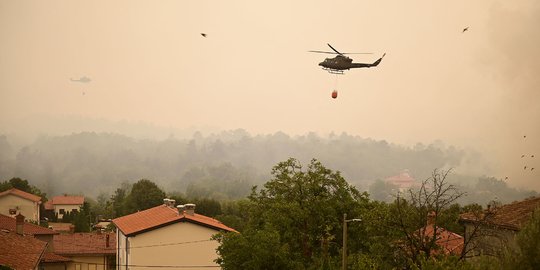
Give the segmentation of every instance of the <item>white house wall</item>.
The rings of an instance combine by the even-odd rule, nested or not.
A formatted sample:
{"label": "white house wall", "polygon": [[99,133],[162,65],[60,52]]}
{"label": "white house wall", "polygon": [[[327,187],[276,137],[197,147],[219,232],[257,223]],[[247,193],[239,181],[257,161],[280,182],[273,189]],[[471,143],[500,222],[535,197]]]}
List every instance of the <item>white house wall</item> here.
{"label": "white house wall", "polygon": [[[187,222],[180,222],[134,236],[128,238],[130,248],[128,254],[128,265],[138,266],[135,269],[157,269],[154,267],[173,266],[179,266],[183,269],[201,269],[201,266],[218,266],[214,261],[217,257],[216,249],[218,245],[217,241],[210,240],[210,238],[219,231]],[[186,266],[194,266],[194,268],[190,268]]]}

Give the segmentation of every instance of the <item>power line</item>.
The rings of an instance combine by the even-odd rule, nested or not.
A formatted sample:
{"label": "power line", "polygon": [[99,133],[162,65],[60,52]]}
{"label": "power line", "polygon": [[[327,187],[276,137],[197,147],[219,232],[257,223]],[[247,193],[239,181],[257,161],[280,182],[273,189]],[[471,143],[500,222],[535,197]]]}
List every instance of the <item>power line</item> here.
{"label": "power line", "polygon": [[[176,242],[160,244],[147,245],[130,247],[118,247],[102,248],[99,250],[106,251],[114,251],[118,249],[127,249],[148,248],[153,247],[170,246],[174,245],[193,244],[197,243],[214,241],[216,241],[211,239],[207,239],[205,240],[196,240],[192,241]],[[20,252],[15,251],[11,252],[0,252],[0,254],[4,255],[5,254],[37,254],[37,252]],[[84,245],[78,244],[70,244],[70,246],[84,247],[89,248],[95,248],[95,246]],[[58,254],[55,250],[51,253]],[[59,245],[62,246],[64,245]]]}

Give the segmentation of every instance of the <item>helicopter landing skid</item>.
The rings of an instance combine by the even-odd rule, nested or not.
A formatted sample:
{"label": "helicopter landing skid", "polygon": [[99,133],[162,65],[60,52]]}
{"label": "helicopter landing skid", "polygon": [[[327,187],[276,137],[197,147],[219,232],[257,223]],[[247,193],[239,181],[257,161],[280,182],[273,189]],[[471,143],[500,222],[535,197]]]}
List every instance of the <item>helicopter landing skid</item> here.
{"label": "helicopter landing skid", "polygon": [[339,70],[327,68],[323,68],[323,70],[327,71],[332,74],[336,74],[343,75],[344,73],[344,71],[343,70]]}

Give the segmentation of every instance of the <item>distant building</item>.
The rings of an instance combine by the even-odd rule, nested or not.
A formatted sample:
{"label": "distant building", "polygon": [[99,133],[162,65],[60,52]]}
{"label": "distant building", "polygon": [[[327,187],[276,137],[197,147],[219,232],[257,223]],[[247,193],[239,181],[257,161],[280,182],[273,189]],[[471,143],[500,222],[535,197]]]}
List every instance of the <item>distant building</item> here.
{"label": "distant building", "polygon": [[137,269],[153,269],[157,267],[168,268],[175,267],[185,269],[195,269],[219,267],[214,261],[217,257],[216,250],[218,246],[217,241],[210,239],[213,235],[221,231],[236,232],[235,230],[212,218],[201,215],[195,213],[195,204],[190,204],[174,207],[174,200],[165,199],[164,204],[142,211],[114,219],[113,223],[117,226],[117,269],[122,270],[127,269],[131,266],[137,266]]}
{"label": "distant building", "polygon": [[15,188],[13,188],[0,193],[0,214],[8,216],[14,217],[19,214],[23,215],[28,220],[34,221],[39,223],[40,219],[40,211],[41,197]]}
{"label": "distant building", "polygon": [[385,181],[395,186],[399,189],[399,192],[404,192],[414,186],[416,183],[415,179],[410,175],[408,170],[403,170],[400,174],[386,178]]}
{"label": "distant building", "polygon": [[488,209],[478,214],[470,212],[460,215],[460,221],[465,227],[465,240],[472,242],[467,247],[468,257],[482,255],[498,256],[505,246],[514,249],[518,249],[515,239],[516,235],[521,229],[531,218],[534,211],[540,207],[540,197],[535,197],[521,201],[499,206],[493,206],[488,205]]}
{"label": "distant building", "polygon": [[46,211],[50,211],[54,215],[56,215],[60,220],[64,214],[75,211],[80,211],[80,210],[84,203],[84,196],[74,196],[62,195],[60,196],[56,196],[52,198],[52,199],[45,203],[44,207]]}

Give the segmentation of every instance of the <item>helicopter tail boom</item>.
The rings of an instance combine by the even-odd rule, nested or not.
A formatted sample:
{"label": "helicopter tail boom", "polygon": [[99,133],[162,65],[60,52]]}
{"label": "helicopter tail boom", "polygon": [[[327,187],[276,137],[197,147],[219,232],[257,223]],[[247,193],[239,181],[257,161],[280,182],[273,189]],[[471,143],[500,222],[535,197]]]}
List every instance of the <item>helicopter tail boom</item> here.
{"label": "helicopter tail boom", "polygon": [[385,54],[383,54],[383,56],[374,62],[370,64],[368,63],[351,63],[351,68],[366,68],[375,67],[379,65],[383,58],[384,58]]}

